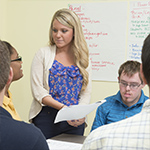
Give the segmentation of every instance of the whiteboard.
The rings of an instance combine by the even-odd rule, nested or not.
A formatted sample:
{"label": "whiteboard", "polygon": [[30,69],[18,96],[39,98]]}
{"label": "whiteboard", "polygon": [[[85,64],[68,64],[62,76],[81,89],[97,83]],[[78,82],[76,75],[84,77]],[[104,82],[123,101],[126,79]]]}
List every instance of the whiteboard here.
{"label": "whiteboard", "polygon": [[136,60],[140,62],[141,62],[141,52],[143,44],[144,39],[145,39],[150,32],[150,1],[141,1],[143,2],[137,1],[139,2],[130,2],[129,20],[129,30],[128,41],[127,58],[129,60]]}
{"label": "whiteboard", "polygon": [[[89,49],[90,59],[92,67],[92,80],[109,81],[117,81],[118,74],[118,70],[120,66],[125,60],[130,59],[133,53],[133,47],[137,45],[134,44],[142,44],[143,40],[140,38],[136,39],[131,33],[133,22],[132,23],[133,17],[133,11],[136,6],[138,2],[106,2],[92,3],[70,4],[68,5],[69,9],[73,10],[79,17],[81,21],[85,38],[87,42]],[[143,4],[147,3],[147,14],[143,15],[141,20],[147,21],[150,15],[148,12],[150,12],[150,2],[146,2],[142,1]],[[145,5],[140,9],[146,9]],[[140,50],[142,45],[138,45]],[[135,56],[134,59],[138,59]],[[145,33],[144,37],[147,35]],[[147,29],[148,31],[148,26]]]}

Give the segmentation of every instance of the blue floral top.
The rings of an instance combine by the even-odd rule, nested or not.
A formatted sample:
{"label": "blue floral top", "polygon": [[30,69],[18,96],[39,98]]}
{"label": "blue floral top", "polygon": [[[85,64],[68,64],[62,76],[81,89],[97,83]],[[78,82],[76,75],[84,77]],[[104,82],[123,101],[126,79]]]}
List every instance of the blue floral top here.
{"label": "blue floral top", "polygon": [[82,86],[82,80],[83,78],[79,71],[79,69],[78,67],[73,65],[68,67],[67,65],[67,67],[61,64],[61,63],[56,60],[55,59],[52,66],[49,70],[49,76],[48,80],[50,89],[49,92],[50,95],[56,100],[68,106],[71,105],[77,105],[79,102],[79,94],[81,90]]}

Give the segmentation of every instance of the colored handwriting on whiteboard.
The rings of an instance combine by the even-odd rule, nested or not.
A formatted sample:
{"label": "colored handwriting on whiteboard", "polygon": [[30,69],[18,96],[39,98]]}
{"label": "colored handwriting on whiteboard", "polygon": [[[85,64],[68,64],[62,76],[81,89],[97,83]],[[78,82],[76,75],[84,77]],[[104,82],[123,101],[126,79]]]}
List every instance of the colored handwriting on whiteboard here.
{"label": "colored handwriting on whiteboard", "polygon": [[[92,60],[92,58],[90,58],[92,66],[92,70],[98,71],[101,69],[99,68],[104,68],[108,66],[108,65],[113,66],[115,65],[114,62],[108,61],[103,61],[105,60],[101,61],[97,60],[96,62],[96,60]],[[90,55],[99,55],[99,53],[90,53]]]}
{"label": "colored handwriting on whiteboard", "polygon": [[133,7],[130,12],[131,16],[131,23],[130,32],[130,36],[134,37],[132,38],[144,39],[146,35],[150,32],[150,1],[148,2],[140,2],[134,3]]}
{"label": "colored handwriting on whiteboard", "polygon": [[131,14],[133,15],[131,15],[133,19],[136,18],[142,18],[144,14],[145,15],[149,15],[150,13],[148,10],[140,10],[139,12],[139,9],[135,9],[131,11]]}
{"label": "colored handwriting on whiteboard", "polygon": [[139,59],[140,61],[141,55],[142,46],[137,44],[132,44],[128,46],[130,47],[129,52],[130,57],[129,55],[130,59]]}
{"label": "colored handwriting on whiteboard", "polygon": [[87,17],[84,15],[86,14],[81,11],[83,10],[81,6],[75,7],[74,7],[71,5],[69,5],[69,9],[73,11],[77,14],[80,19],[81,23],[85,23],[86,25],[86,23],[93,24],[100,23],[100,21],[98,20],[94,20],[89,17]]}
{"label": "colored handwriting on whiteboard", "polygon": [[[89,29],[86,25],[96,24],[100,24],[100,20],[97,20],[91,19],[91,17],[85,15],[84,10],[85,9],[81,6],[77,6],[77,7],[70,5],[69,4],[69,9],[73,11],[77,14],[80,19],[83,29],[83,31],[85,38],[87,41],[91,41],[92,42],[94,40],[103,36],[107,36],[109,34],[106,32],[101,31],[97,32],[93,31],[89,30]],[[100,45],[97,43],[91,43],[87,46],[89,46],[89,48],[96,48]]]}
{"label": "colored handwriting on whiteboard", "polygon": [[100,47],[100,44],[96,43],[97,40],[96,39],[110,35],[107,33],[109,32],[103,31],[95,31],[94,29],[94,31],[90,28],[94,27],[97,28],[93,25],[101,24],[101,21],[97,19],[94,20],[92,17],[92,20],[90,16],[86,16],[84,12],[84,8],[81,6],[76,6],[78,7],[70,5],[69,4],[69,9],[73,11],[77,14],[80,19],[82,25],[83,31],[86,41],[90,41],[88,43],[89,48],[91,48],[92,52],[90,52],[90,58],[92,66],[92,70],[99,71],[101,67],[102,68],[106,68],[109,64],[109,66],[114,66],[115,64],[114,62],[102,60],[101,61],[93,59],[94,58],[100,56],[100,52],[96,52],[92,50],[96,49]]}
{"label": "colored handwriting on whiteboard", "polygon": [[144,9],[142,8],[146,8],[150,6],[150,1],[144,2],[146,1],[142,2],[138,2],[134,3],[134,7],[140,8]]}

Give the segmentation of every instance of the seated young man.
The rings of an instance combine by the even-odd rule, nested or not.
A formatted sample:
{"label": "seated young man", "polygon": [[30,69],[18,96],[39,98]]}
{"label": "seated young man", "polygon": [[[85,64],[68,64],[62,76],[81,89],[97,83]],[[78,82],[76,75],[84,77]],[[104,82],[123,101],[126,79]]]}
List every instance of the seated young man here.
{"label": "seated young man", "polygon": [[10,69],[10,55],[8,49],[4,43],[0,39],[0,150],[49,150],[46,140],[44,136],[40,130],[33,125],[32,124],[28,124],[24,122],[14,120],[8,111],[7,111],[3,108],[2,107],[3,100],[6,87],[9,85],[13,77],[13,72],[11,67]]}
{"label": "seated young man", "polygon": [[[86,139],[83,144],[82,150],[110,150],[126,150],[138,150],[136,149],[143,150],[149,150],[150,148],[150,99],[147,99],[144,104],[141,112],[131,117],[117,122],[102,126],[94,130],[90,133]],[[145,38],[144,44],[142,50],[142,56],[141,75],[144,82],[144,83],[148,84],[149,90],[149,98],[150,96],[150,33],[146,39]]]}
{"label": "seated young man", "polygon": [[140,63],[136,61],[127,61],[121,65],[118,71],[119,76],[118,79],[119,85],[119,89],[120,89],[117,94],[106,98],[106,102],[98,107],[94,121],[92,126],[92,130],[93,130],[103,125],[119,121],[126,118],[130,117],[140,112],[142,108],[144,103],[148,98],[148,97],[144,95],[144,93],[142,89],[145,85],[142,80],[140,74]]}

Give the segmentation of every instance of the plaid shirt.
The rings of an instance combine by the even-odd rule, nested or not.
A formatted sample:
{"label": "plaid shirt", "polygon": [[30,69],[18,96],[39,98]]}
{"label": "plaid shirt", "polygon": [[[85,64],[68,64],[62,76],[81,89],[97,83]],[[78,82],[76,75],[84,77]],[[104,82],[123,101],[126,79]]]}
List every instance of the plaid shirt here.
{"label": "plaid shirt", "polygon": [[97,150],[95,149],[102,150],[150,150],[150,100],[147,100],[144,104],[143,108],[141,112],[127,119],[117,122],[102,126],[94,130],[90,134],[86,139],[84,142],[82,149],[83,150]]}

